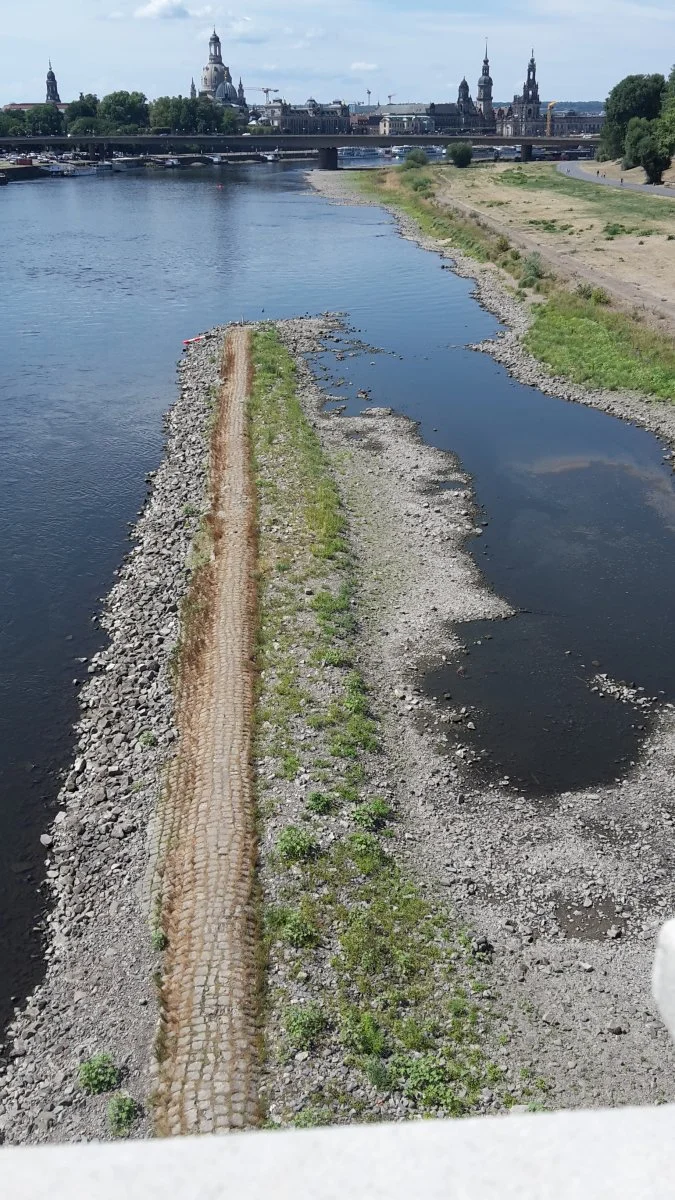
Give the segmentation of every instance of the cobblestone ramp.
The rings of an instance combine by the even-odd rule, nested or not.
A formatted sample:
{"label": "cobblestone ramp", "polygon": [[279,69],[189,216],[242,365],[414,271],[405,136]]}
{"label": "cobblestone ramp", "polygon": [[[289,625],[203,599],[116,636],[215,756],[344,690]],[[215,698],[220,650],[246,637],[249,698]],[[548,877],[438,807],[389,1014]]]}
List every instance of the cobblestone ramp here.
{"label": "cobblestone ramp", "polygon": [[253,708],[254,586],[255,557],[254,506],[247,438],[246,409],[250,359],[248,330],[237,328],[229,331],[224,352],[224,380],[212,446],[211,470],[213,561],[203,615],[204,639],[194,662],[184,663],[179,704],[179,750],[167,783],[160,841],[163,848],[163,926],[168,938],[162,985],[162,1015],[157,1045],[159,1063],[155,1110],[157,1133],[169,1135],[216,1133],[257,1123],[257,939],[254,890],[255,854],[254,810],[250,767]]}

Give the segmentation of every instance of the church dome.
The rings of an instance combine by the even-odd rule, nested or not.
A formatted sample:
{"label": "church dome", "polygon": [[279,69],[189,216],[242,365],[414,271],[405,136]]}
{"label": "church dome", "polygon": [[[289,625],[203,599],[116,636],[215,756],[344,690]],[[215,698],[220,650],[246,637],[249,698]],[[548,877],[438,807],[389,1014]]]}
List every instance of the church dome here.
{"label": "church dome", "polygon": [[238,101],[238,93],[232,82],[224,79],[216,89],[215,96],[216,102],[223,103],[232,103],[236,104]]}

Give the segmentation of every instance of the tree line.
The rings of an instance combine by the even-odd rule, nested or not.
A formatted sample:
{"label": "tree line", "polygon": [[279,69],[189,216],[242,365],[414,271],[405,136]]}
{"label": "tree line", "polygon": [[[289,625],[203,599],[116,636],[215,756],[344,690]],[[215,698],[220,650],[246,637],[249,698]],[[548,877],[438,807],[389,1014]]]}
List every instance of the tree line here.
{"label": "tree line", "polygon": [[188,135],[237,132],[238,120],[235,110],[222,108],[203,98],[175,97],[161,97],[150,103],[142,92],[117,91],[100,99],[94,94],[81,94],[78,100],[68,105],[63,113],[53,104],[38,105],[29,111],[0,112],[0,137],[61,135],[90,136],[149,134],[156,130]]}
{"label": "tree line", "polygon": [[628,76],[613,88],[606,102],[606,118],[601,137],[599,157],[606,159],[620,158],[625,170],[638,166],[642,166],[650,183],[657,184],[662,181],[663,173],[670,167],[675,147],[675,66],[667,79],[661,74]]}

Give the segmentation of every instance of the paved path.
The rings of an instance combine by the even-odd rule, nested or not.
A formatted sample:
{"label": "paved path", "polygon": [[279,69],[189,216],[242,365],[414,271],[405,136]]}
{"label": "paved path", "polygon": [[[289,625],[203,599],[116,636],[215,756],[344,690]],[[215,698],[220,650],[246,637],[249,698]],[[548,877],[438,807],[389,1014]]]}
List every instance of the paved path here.
{"label": "paved path", "polygon": [[204,642],[193,663],[184,664],[178,717],[180,746],[167,786],[162,843],[168,847],[164,877],[164,927],[169,940],[164,962],[162,1055],[155,1107],[157,1132],[169,1135],[221,1132],[257,1122],[257,937],[254,896],[255,832],[250,762],[253,712],[254,582],[255,561],[252,493],[246,427],[246,401],[250,361],[248,331],[238,328],[229,331],[224,360],[225,378],[212,448],[211,473],[214,560],[204,626]]}
{"label": "paved path", "polygon": [[602,176],[602,165],[600,169],[600,177],[595,174],[596,167],[592,172],[584,170],[577,162],[561,162],[556,166],[559,173],[588,182],[616,188],[623,191],[643,192],[649,195],[661,195],[675,200],[675,186],[639,184],[626,180],[622,186],[620,180]]}

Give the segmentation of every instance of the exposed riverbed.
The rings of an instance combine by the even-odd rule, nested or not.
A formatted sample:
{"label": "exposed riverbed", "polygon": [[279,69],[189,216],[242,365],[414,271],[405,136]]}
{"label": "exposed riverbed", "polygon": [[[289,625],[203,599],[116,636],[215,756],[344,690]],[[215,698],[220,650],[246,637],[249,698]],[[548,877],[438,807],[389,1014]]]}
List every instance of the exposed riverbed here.
{"label": "exposed riverbed", "polygon": [[[467,657],[438,678],[442,641],[421,639],[399,599],[398,681],[419,727],[407,733],[406,753],[423,756],[450,714],[422,700],[421,687],[476,710],[471,730],[464,716],[466,759],[488,750],[487,762],[467,774],[479,784],[467,797],[444,767],[429,767],[426,788],[441,788],[435,806],[420,798],[421,858],[436,846],[439,878],[450,870],[459,902],[498,938],[509,896],[511,926],[502,935],[505,974],[529,974],[535,998],[560,991],[552,1018],[561,1021],[568,984],[564,934],[590,938],[607,986],[594,982],[593,1039],[612,1044],[611,1022],[632,1028],[646,1002],[646,978],[654,926],[671,908],[672,802],[669,766],[669,717],[658,713],[673,692],[670,610],[674,531],[671,473],[658,442],[643,431],[513,382],[498,363],[464,348],[494,333],[497,324],[471,299],[471,284],[440,270],[439,261],[397,238],[392,221],[376,209],[335,208],[305,193],[300,174],[283,170],[255,180],[242,171],[220,195],[215,181],[125,181],[94,194],[112,228],[128,205],[154,229],[185,203],[203,216],[197,269],[184,271],[166,274],[170,320],[162,323],[162,280],[145,280],[155,299],[146,330],[137,328],[143,273],[127,287],[128,300],[105,318],[100,308],[85,322],[84,309],[106,278],[71,280],[72,294],[80,299],[86,370],[56,391],[67,353],[54,342],[40,368],[29,362],[30,385],[18,399],[10,461],[17,478],[36,486],[48,460],[47,427],[85,455],[88,471],[97,468],[113,530],[103,539],[95,507],[84,530],[69,526],[70,501],[55,514],[69,532],[60,619],[29,645],[48,669],[42,729],[54,732],[54,767],[67,752],[67,727],[75,710],[62,700],[73,651],[88,653],[96,646],[85,632],[91,596],[77,591],[77,565],[86,546],[95,590],[103,592],[123,543],[124,524],[142,495],[142,473],[158,460],[158,413],[172,397],[167,367],[179,338],[219,316],[293,315],[298,309],[345,310],[360,339],[345,334],[318,363],[331,394],[345,397],[352,413],[365,407],[359,391],[420,421],[423,436],[435,446],[455,453],[473,478],[480,511],[465,510],[475,522],[474,558],[509,609],[532,609],[507,621],[466,631]],[[40,854],[38,836],[49,820],[41,799],[53,799],[55,785],[42,781],[36,795],[17,786],[28,761],[40,763],[41,723],[21,723],[8,694],[3,716],[18,727],[4,766],[6,847],[24,838],[22,870],[4,875],[7,895],[15,897],[14,943],[6,941],[7,962],[18,982],[29,978],[17,952],[36,913],[34,889]],[[98,416],[105,420],[111,359],[97,362],[94,346],[109,341],[112,316],[122,323],[112,344],[124,346],[128,395],[116,455],[107,464],[85,433]],[[592,691],[601,675],[638,686],[659,702],[647,709]],[[627,787],[588,792],[620,775],[650,733],[649,751]],[[9,563],[18,563],[14,534],[26,534],[45,508],[16,510],[15,529],[9,530]],[[21,676],[21,658],[9,643],[10,683],[30,707],[30,674]],[[497,848],[488,813],[512,803],[513,826],[504,821]],[[538,681],[560,701],[558,713],[543,712],[533,690]],[[122,484],[113,467],[126,448],[138,478]],[[223,295],[222,265],[209,257],[209,232],[231,263]],[[32,604],[44,603],[44,592],[27,590],[21,620],[28,639]],[[283,230],[283,243],[267,240],[265,255],[256,242],[266,221]],[[76,235],[80,212],[73,212],[73,236],[94,249],[93,225]],[[36,398],[46,430],[29,455],[28,435],[36,433]],[[640,1029],[626,1063],[644,1053],[650,1033]],[[649,1095],[650,1081],[629,1093],[620,1081],[615,1099]],[[551,777],[529,771],[531,745]],[[543,792],[554,798],[558,817],[535,802]],[[75,646],[59,639],[68,614]],[[447,656],[458,653],[457,639],[447,630]],[[24,274],[24,305],[36,301]],[[138,402],[145,385],[144,420],[138,425]],[[49,398],[61,396],[55,426]],[[510,783],[499,791],[493,785],[506,771]],[[16,329],[25,354],[29,330]],[[579,1098],[594,1098],[590,1079]],[[233,219],[249,240],[232,235]],[[57,279],[68,265],[57,255]],[[103,540],[102,554],[88,553]],[[535,801],[520,800],[529,788]]]}

